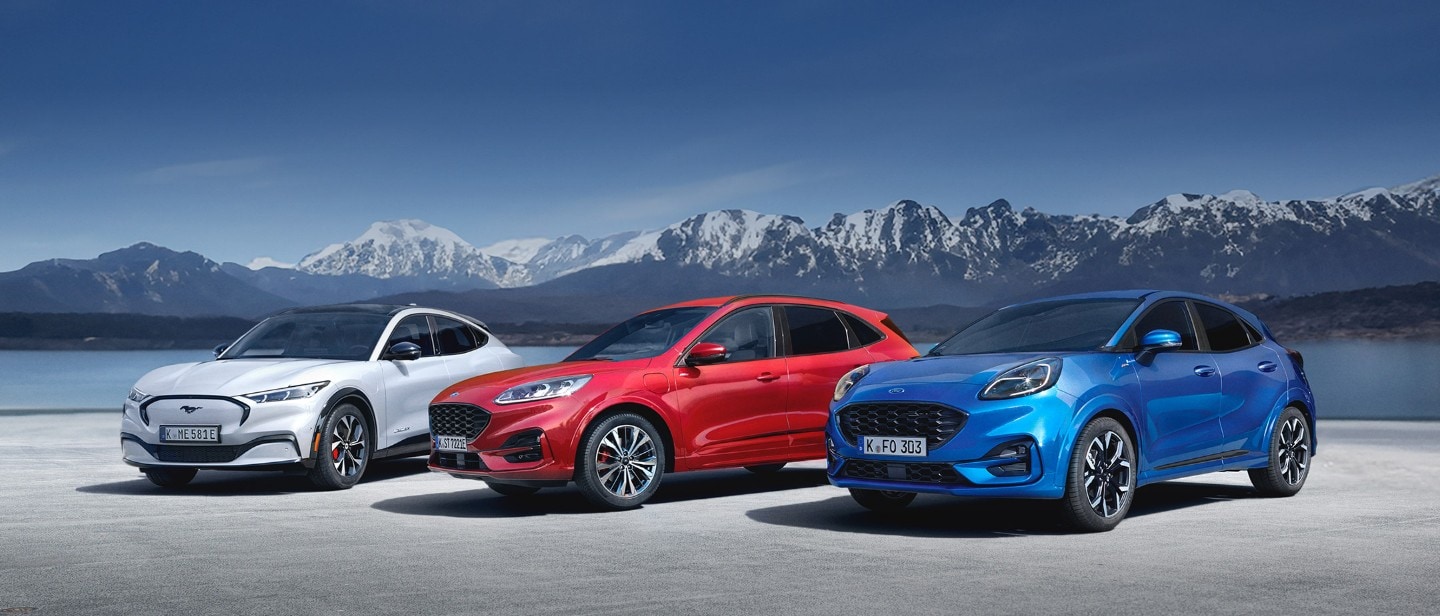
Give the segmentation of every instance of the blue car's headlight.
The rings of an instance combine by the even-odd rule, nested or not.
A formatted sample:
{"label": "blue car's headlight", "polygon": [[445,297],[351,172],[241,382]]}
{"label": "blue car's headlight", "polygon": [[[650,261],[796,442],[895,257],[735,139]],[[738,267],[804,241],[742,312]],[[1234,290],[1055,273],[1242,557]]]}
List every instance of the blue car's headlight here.
{"label": "blue car's headlight", "polygon": [[1044,358],[1015,367],[998,374],[981,391],[978,398],[985,400],[1011,399],[1037,393],[1051,387],[1057,382],[1062,363],[1059,358]]}
{"label": "blue car's headlight", "polygon": [[576,392],[592,379],[592,375],[577,375],[543,380],[522,384],[506,390],[494,399],[495,404],[512,404],[568,396]]}
{"label": "blue car's headlight", "polygon": [[865,365],[856,368],[850,371],[840,378],[834,390],[833,398],[834,402],[839,400],[862,379],[870,372],[870,365]]}
{"label": "blue car's headlight", "polygon": [[328,385],[328,381],[292,386],[284,388],[253,393],[243,395],[243,397],[258,403],[300,399],[308,398],[314,395]]}

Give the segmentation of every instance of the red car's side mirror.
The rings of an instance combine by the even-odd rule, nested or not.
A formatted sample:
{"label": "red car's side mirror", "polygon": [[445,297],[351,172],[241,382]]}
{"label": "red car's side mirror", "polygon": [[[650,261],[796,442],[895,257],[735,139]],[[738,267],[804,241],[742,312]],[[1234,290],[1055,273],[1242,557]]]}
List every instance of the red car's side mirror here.
{"label": "red car's side mirror", "polygon": [[716,343],[710,343],[702,342],[693,346],[687,356],[685,363],[691,366],[710,364],[721,362],[728,358],[729,352],[723,345]]}

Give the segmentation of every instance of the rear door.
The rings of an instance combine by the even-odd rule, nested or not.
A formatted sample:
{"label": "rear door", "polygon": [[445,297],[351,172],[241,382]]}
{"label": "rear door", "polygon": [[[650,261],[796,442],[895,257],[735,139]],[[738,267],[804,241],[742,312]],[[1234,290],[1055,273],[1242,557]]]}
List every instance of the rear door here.
{"label": "rear door", "polygon": [[1263,338],[1236,315],[1221,307],[1201,302],[1193,302],[1213,358],[1221,373],[1222,393],[1219,420],[1224,441],[1223,452],[1266,452],[1266,443],[1261,442],[1271,412],[1288,389],[1287,375],[1281,364],[1282,358],[1276,351],[1261,344]]}
{"label": "rear door", "polygon": [[819,454],[823,454],[823,429],[827,421],[836,383],[848,371],[874,360],[862,346],[864,340],[877,341],[880,335],[872,330],[857,331],[844,322],[846,315],[828,308],[808,306],[785,305],[783,309],[787,371],[790,377],[787,420],[793,444],[799,446],[814,446]]}
{"label": "rear door", "polygon": [[719,363],[697,366],[681,366],[674,369],[677,397],[698,466],[722,466],[760,458],[788,445],[788,424],[785,417],[787,379],[785,359],[778,354],[778,339],[773,308],[768,305],[741,309],[718,321],[697,341],[721,344],[730,352],[727,359]]}

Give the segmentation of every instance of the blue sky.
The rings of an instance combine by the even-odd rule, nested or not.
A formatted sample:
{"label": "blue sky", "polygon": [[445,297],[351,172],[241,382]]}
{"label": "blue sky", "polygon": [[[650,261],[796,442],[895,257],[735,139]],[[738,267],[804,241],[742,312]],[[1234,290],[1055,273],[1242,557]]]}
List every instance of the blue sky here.
{"label": "blue sky", "polygon": [[64,2],[5,0],[0,12],[0,271],[50,257],[84,258],[141,240],[241,263],[262,255],[293,261],[324,245],[353,238],[375,220],[417,217],[451,229],[478,246],[514,237],[587,235],[663,226],[699,212],[730,207],[796,215],[816,227],[829,218],[907,198],[938,206],[955,217],[998,198],[1053,213],[1126,214],[1169,193],[1250,189],[1266,198],[1319,198],[1371,186],[1401,184],[1440,172],[1440,12],[1433,3],[907,2]]}

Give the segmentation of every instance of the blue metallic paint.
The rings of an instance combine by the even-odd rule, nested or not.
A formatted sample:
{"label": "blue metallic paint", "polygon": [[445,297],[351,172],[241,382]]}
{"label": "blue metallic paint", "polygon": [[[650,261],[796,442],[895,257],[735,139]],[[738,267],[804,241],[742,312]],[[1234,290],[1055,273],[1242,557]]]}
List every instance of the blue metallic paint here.
{"label": "blue metallic paint", "polygon": [[[1140,298],[1140,304],[1101,351],[1078,353],[1014,353],[916,358],[910,361],[879,363],[832,407],[826,431],[833,452],[826,469],[832,484],[840,487],[985,497],[1057,499],[1064,495],[1067,469],[1077,435],[1092,419],[1103,414],[1115,417],[1131,431],[1138,454],[1138,485],[1216,471],[1266,467],[1269,445],[1276,420],[1287,406],[1299,406],[1309,419],[1314,455],[1314,400],[1308,384],[1261,321],[1245,310],[1201,295],[1139,290],[1079,295],[1048,299]],[[938,402],[968,413],[964,427],[949,441],[929,451],[925,458],[866,455],[842,437],[835,416],[841,408],[856,402]],[[1178,297],[1219,305],[1240,316],[1263,335],[1264,341],[1229,353],[1166,350],[1139,354],[1117,349],[1136,320],[1157,302]],[[979,391],[999,372],[1042,357],[1059,357],[1064,364],[1055,386],[1035,394],[1007,400],[979,400]],[[842,465],[849,459],[950,464],[969,484],[935,484],[842,477]],[[1030,474],[1020,477],[997,477],[987,469],[1009,460],[984,457],[1001,445],[1020,439],[1032,440]],[[1158,468],[1214,455],[1211,461]],[[1263,361],[1278,365],[1266,373],[1256,369]],[[1219,454],[1238,451],[1245,453],[1223,457]]]}

